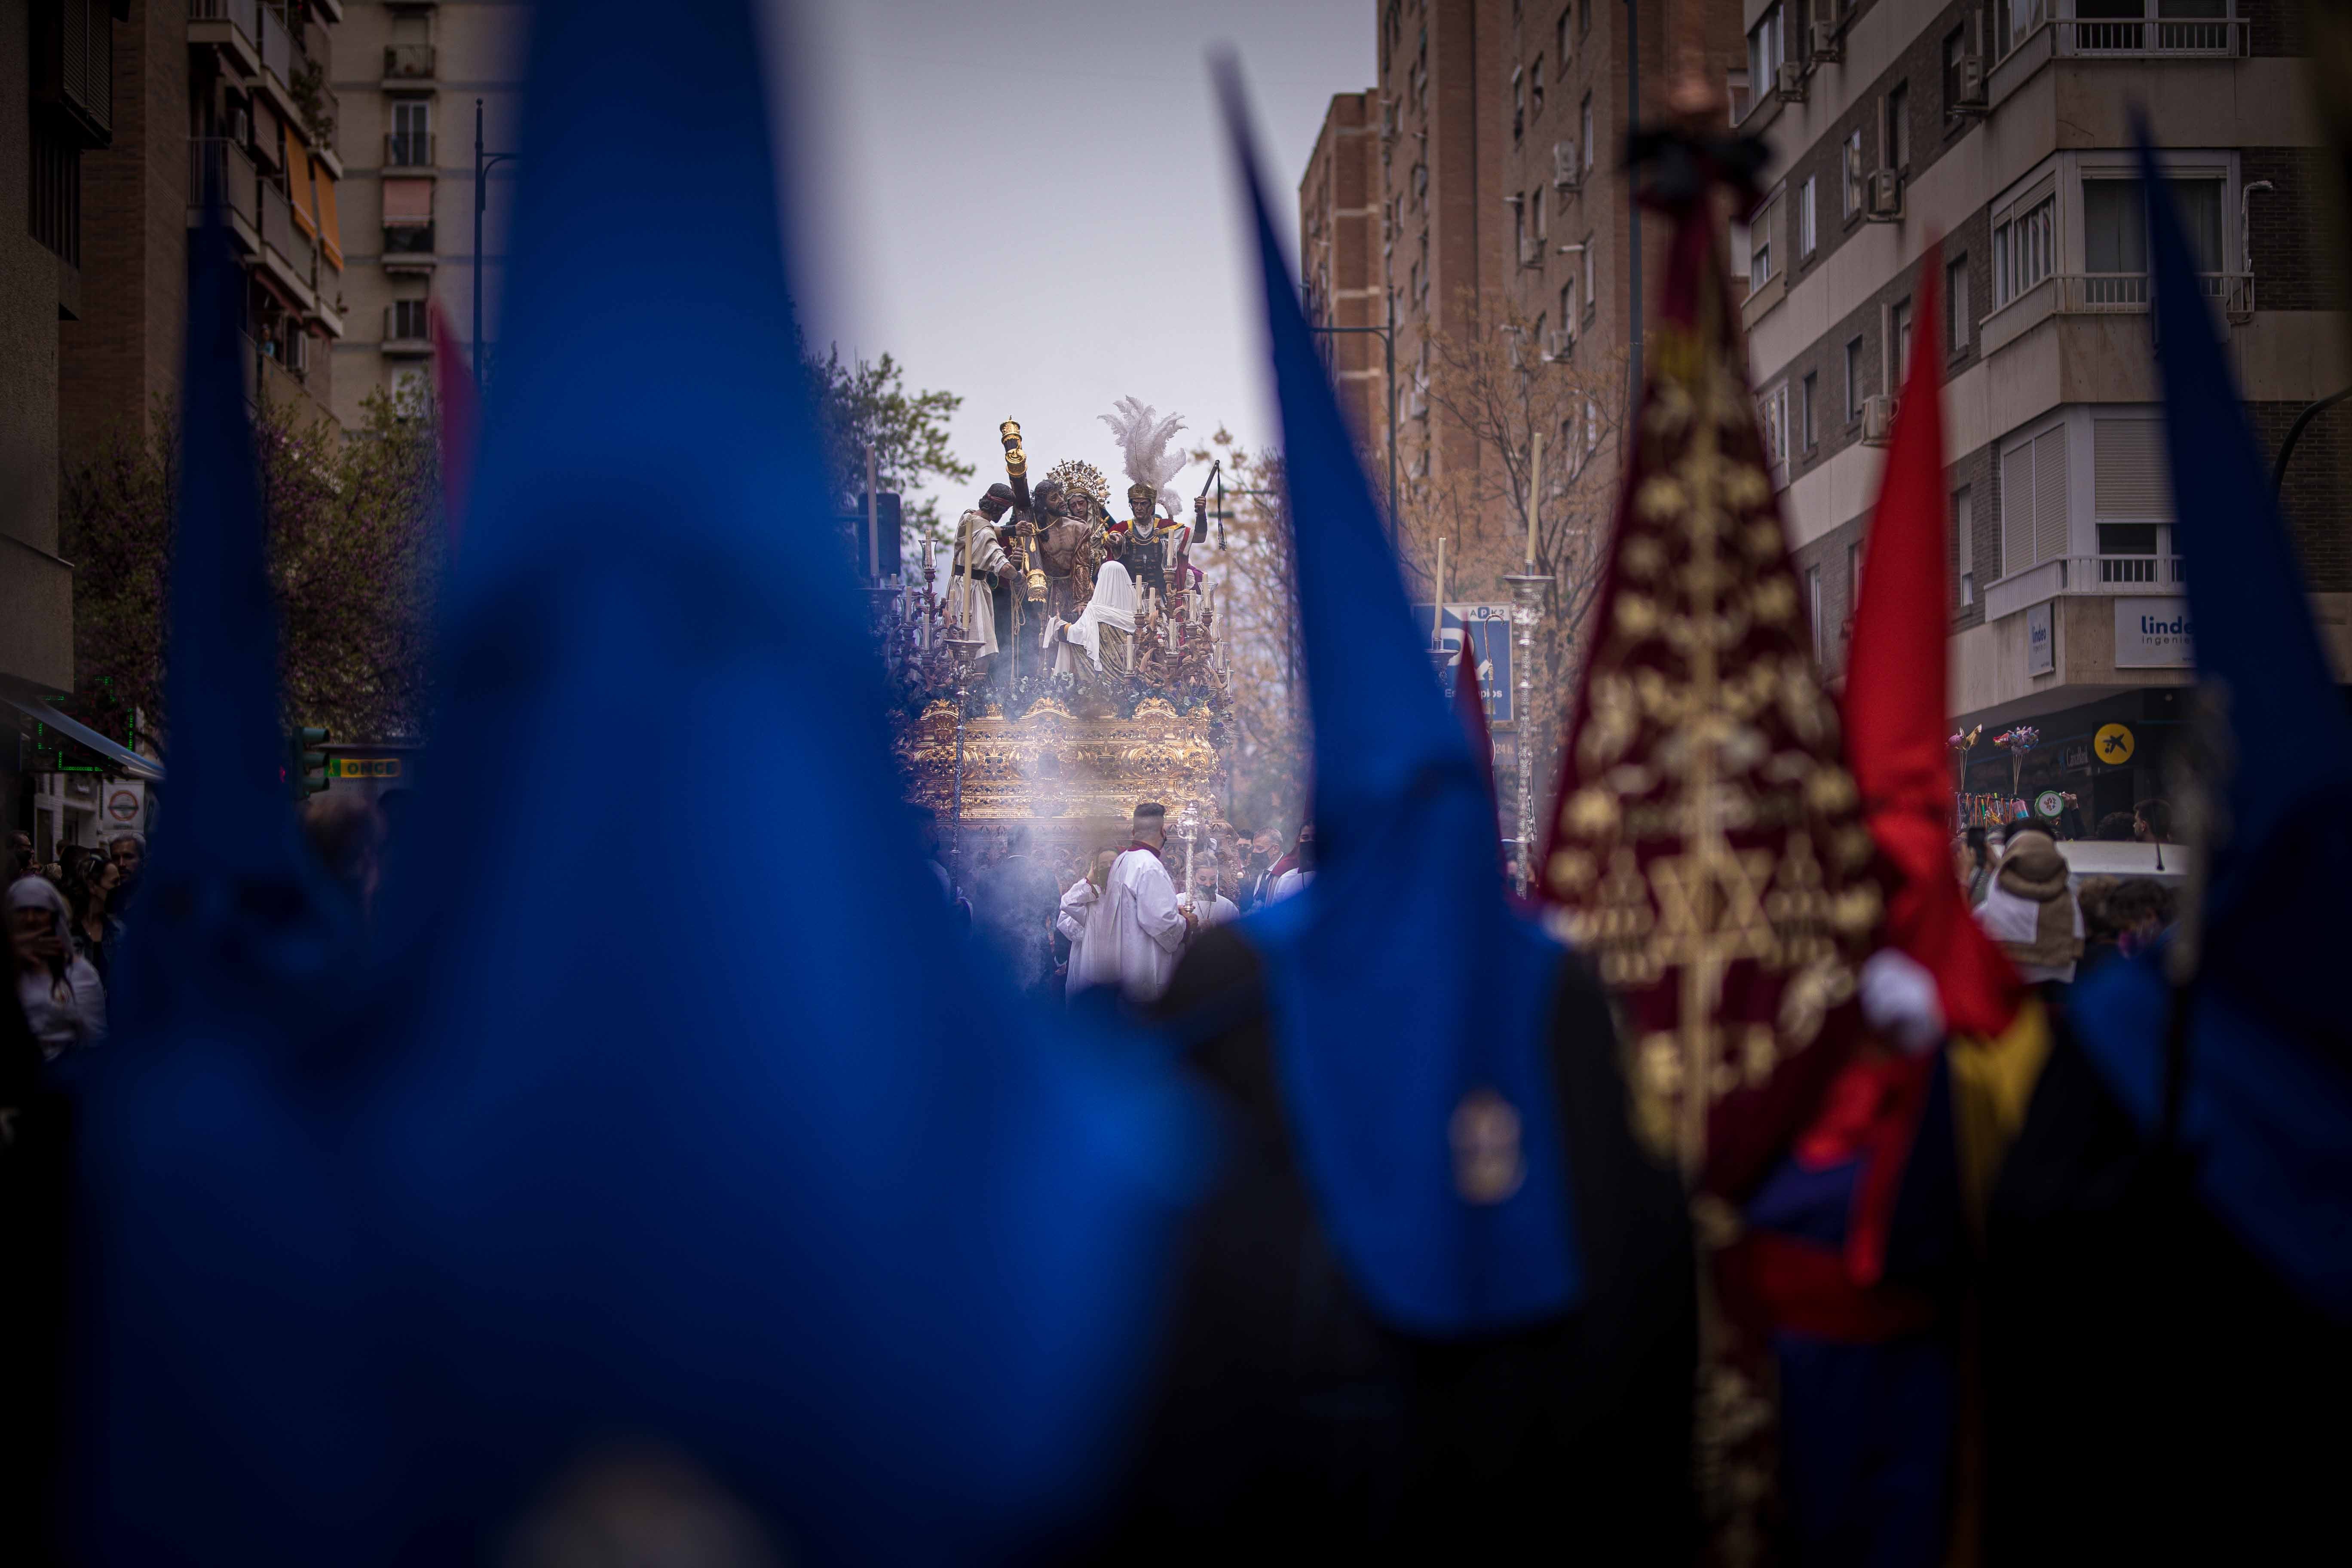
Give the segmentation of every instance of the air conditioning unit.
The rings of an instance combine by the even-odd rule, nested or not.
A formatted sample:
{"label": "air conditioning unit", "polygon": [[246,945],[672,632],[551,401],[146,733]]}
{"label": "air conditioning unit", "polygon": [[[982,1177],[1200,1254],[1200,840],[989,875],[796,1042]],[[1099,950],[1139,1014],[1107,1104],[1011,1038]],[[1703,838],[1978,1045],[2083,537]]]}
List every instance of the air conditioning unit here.
{"label": "air conditioning unit", "polygon": [[1957,89],[1953,108],[1959,111],[1984,111],[1988,106],[1988,92],[1982,58],[1973,51],[1960,56],[1957,63]]}
{"label": "air conditioning unit", "polygon": [[1899,221],[1903,216],[1901,182],[1898,173],[1893,170],[1877,170],[1867,174],[1864,184],[1864,221],[1878,222]]}
{"label": "air conditioning unit", "polygon": [[1817,62],[1837,62],[1843,59],[1843,26],[1833,21],[1815,20],[1810,25],[1811,58]]}
{"label": "air conditioning unit", "polygon": [[1805,100],[1807,72],[1802,65],[1795,63],[1783,63],[1779,67],[1774,94],[1780,101],[1801,103]]}
{"label": "air conditioning unit", "polygon": [[1898,400],[1892,395],[1878,395],[1864,398],[1862,405],[1862,442],[1869,446],[1885,446],[1891,440]]}
{"label": "air conditioning unit", "polygon": [[1572,333],[1565,329],[1550,329],[1544,334],[1543,356],[1547,362],[1558,362],[1565,359],[1573,349],[1574,340]]}
{"label": "air conditioning unit", "polygon": [[1581,173],[1577,155],[1579,148],[1573,138],[1556,142],[1553,150],[1553,182],[1556,188],[1565,191],[1572,191],[1580,187]]}

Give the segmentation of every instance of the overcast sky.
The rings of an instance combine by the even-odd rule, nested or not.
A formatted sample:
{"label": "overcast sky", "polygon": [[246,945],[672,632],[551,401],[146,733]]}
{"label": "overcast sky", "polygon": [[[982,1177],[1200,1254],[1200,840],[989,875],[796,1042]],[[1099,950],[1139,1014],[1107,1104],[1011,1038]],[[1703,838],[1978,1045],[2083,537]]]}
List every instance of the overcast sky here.
{"label": "overcast sky", "polygon": [[[896,355],[912,386],[961,394],[953,446],[979,476],[953,491],[950,516],[1003,470],[997,422],[1021,420],[1034,477],[1065,457],[1085,458],[1104,470],[1121,516],[1125,478],[1102,413],[1129,395],[1189,418],[1188,443],[1224,424],[1252,447],[1272,439],[1254,284],[1244,266],[1232,170],[1214,117],[1204,58],[1214,45],[1237,47],[1252,92],[1281,226],[1296,248],[1296,189],[1332,94],[1370,88],[1376,65],[1373,0],[798,0],[803,14],[783,33],[798,166],[819,170],[820,186],[803,195],[816,220],[799,239],[823,270],[804,286],[803,321],[814,342],[837,341],[845,357]],[[1206,469],[1193,468],[1176,482],[1189,495]]]}

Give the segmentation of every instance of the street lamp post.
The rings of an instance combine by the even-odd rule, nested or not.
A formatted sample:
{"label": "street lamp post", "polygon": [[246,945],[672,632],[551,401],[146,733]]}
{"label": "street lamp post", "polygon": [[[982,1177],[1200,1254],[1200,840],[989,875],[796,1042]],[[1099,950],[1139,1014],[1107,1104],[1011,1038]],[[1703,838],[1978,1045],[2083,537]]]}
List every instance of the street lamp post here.
{"label": "street lamp post", "polygon": [[1532,885],[1535,825],[1532,788],[1535,737],[1533,684],[1537,627],[1543,615],[1543,595],[1553,581],[1549,575],[1528,573],[1505,576],[1514,596],[1512,617],[1515,634],[1517,696],[1514,712],[1517,735],[1517,835],[1520,847],[1518,890],[1525,897]]}
{"label": "street lamp post", "polygon": [[472,260],[472,368],[478,407],[485,389],[485,375],[481,347],[483,310],[481,280],[484,218],[487,205],[486,178],[488,170],[499,163],[515,160],[517,153],[488,153],[485,147],[483,100],[476,99],[477,120],[474,150],[474,208]]}
{"label": "street lamp post", "polygon": [[1379,336],[1383,342],[1387,404],[1386,413],[1388,474],[1387,520],[1392,552],[1397,546],[1397,492],[1398,463],[1396,432],[1394,305],[1392,297],[1387,303],[1387,324],[1383,326],[1308,326],[1311,332],[1326,335],[1363,334]]}

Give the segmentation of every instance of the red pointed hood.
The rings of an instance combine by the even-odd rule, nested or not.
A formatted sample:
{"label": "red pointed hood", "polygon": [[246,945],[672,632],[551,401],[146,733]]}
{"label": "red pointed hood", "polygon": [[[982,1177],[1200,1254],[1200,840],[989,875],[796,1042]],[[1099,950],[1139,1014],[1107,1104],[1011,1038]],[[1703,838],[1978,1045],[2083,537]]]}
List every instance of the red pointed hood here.
{"label": "red pointed hood", "polygon": [[1873,838],[1895,871],[1884,938],[1934,973],[1947,1018],[1954,1031],[1989,1037],[2006,1029],[2023,996],[2023,987],[2012,966],[1973,921],[1951,869],[1954,821],[1945,724],[1950,588],[1946,560],[1948,518],[1941,412],[1940,247],[1931,243],[1919,267],[1910,359],[1876,507],[1872,517],[1849,657],[1843,708],[1847,756]]}

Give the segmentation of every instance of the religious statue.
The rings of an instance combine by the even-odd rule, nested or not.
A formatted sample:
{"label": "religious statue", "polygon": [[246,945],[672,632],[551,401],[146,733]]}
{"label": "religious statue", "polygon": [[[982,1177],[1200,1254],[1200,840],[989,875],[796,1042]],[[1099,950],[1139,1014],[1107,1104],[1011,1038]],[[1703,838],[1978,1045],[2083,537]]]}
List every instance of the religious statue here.
{"label": "religious statue", "polygon": [[1003,547],[999,523],[1014,502],[1011,487],[1001,482],[991,485],[974,508],[961,515],[951,561],[951,578],[947,591],[948,620],[961,629],[961,637],[979,645],[971,654],[975,662],[999,653],[997,603],[1001,580],[1012,564]]}
{"label": "religious statue", "polygon": [[1176,521],[1178,498],[1167,487],[1186,462],[1182,452],[1170,449],[1176,435],[1185,427],[1181,416],[1166,416],[1131,396],[1116,403],[1113,412],[1098,416],[1111,428],[1121,447],[1129,484],[1128,497],[1133,516],[1129,521],[1109,525],[1105,555],[1117,554],[1139,589],[1149,589],[1156,600],[1168,597],[1171,543],[1184,526]]}
{"label": "religious statue", "polygon": [[[1066,484],[1063,478],[1048,477],[1034,491],[1037,525],[1037,563],[1045,574],[1045,590],[1043,611],[1045,620],[1075,620],[1093,588],[1092,547],[1097,531],[1095,522],[1096,500],[1089,493]],[[1054,470],[1057,477],[1070,465],[1065,463]]]}

